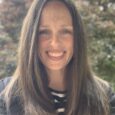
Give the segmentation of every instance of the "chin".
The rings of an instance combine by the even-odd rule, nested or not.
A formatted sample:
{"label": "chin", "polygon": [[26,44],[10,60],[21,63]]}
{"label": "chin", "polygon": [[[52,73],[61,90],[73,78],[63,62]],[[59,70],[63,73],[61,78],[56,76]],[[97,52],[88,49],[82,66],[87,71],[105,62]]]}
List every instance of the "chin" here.
{"label": "chin", "polygon": [[64,70],[64,67],[55,67],[51,66],[53,67],[48,67],[48,70],[55,71],[59,71]]}

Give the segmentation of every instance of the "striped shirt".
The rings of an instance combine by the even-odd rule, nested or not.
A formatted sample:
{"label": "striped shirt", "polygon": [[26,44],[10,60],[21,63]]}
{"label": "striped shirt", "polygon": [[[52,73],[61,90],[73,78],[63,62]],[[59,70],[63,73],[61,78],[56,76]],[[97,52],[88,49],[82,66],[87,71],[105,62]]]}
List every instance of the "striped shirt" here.
{"label": "striped shirt", "polygon": [[66,102],[66,91],[57,91],[53,89],[49,88],[53,97],[53,99],[56,111],[57,111],[58,115],[64,115],[65,108]]}

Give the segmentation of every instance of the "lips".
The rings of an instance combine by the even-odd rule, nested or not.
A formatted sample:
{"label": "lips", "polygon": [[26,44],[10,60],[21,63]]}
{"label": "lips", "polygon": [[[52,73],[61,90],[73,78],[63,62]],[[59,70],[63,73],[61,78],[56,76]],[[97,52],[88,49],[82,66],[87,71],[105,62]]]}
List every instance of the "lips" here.
{"label": "lips", "polygon": [[63,52],[57,52],[59,53],[53,52],[48,52],[48,56],[49,55],[53,57],[59,57],[63,55]]}
{"label": "lips", "polygon": [[56,52],[58,51],[54,52],[48,51],[47,53],[48,57],[52,60],[57,61],[63,58],[65,54],[64,50],[62,53],[62,51],[60,52]]}

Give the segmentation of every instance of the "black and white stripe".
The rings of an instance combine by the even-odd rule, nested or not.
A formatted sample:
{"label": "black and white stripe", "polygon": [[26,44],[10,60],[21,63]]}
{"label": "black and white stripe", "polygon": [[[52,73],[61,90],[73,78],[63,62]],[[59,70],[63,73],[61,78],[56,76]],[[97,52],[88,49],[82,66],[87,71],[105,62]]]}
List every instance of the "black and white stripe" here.
{"label": "black and white stripe", "polygon": [[65,110],[66,98],[66,91],[57,91],[53,89],[50,88],[50,90],[54,100],[53,99],[55,106],[55,108],[58,113],[58,115],[64,115]]}

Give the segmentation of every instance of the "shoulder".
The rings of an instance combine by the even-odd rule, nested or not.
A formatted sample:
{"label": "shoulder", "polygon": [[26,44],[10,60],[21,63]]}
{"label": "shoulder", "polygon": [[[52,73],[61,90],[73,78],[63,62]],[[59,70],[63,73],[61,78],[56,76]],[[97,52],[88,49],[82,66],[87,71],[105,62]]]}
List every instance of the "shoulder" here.
{"label": "shoulder", "polygon": [[5,101],[3,95],[0,95],[0,115],[7,115],[6,106]]}
{"label": "shoulder", "polygon": [[112,88],[108,82],[97,77],[96,78],[95,76],[96,80],[101,87],[103,90],[104,88],[104,92],[105,90],[108,97],[110,108],[110,112],[111,114],[109,115],[115,115],[115,93]]}
{"label": "shoulder", "polygon": [[112,90],[112,88],[109,88],[109,93],[108,91],[109,97],[110,109],[111,115],[115,115],[115,94]]}
{"label": "shoulder", "polygon": [[8,77],[0,79],[0,115],[7,115],[6,107],[6,103],[4,97],[3,92],[2,92],[5,88],[9,82],[11,78],[12,77]]}
{"label": "shoulder", "polygon": [[96,76],[94,77],[96,82],[96,83],[101,90],[102,91],[109,97],[110,93],[111,87],[109,83],[108,81],[107,83],[107,81],[100,78]]}
{"label": "shoulder", "polygon": [[0,92],[2,92],[4,88],[5,88],[11,79],[11,77],[8,77],[0,79]]}

